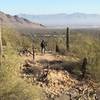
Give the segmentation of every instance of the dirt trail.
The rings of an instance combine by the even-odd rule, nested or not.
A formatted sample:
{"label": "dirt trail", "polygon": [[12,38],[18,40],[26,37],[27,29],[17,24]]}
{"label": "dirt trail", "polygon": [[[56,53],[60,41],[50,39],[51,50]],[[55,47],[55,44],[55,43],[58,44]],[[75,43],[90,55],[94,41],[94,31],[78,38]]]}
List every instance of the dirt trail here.
{"label": "dirt trail", "polygon": [[[49,100],[51,99],[56,100],[61,100],[58,98],[64,98],[64,100],[96,100],[96,97],[95,90],[91,81],[84,80],[80,81],[73,77],[71,75],[68,71],[68,69],[70,69],[72,70],[76,63],[76,67],[78,64],[78,60],[74,60],[79,58],[76,57],[76,58],[72,56],[63,56],[51,54],[48,53],[44,54],[39,54],[39,53],[35,55],[35,59],[36,60],[32,61],[32,56],[26,57],[24,57],[25,63],[22,67],[21,72],[22,77],[26,79],[30,84],[34,84],[38,85],[43,89]],[[69,61],[73,62],[74,63],[69,63]],[[67,63],[66,61],[65,59],[67,59]]]}
{"label": "dirt trail", "polygon": [[[35,56],[35,60],[33,61],[37,62],[35,61],[46,60],[50,61],[57,60],[63,60],[64,56],[62,57],[63,56],[58,56],[53,54],[47,53],[43,54],[39,53],[36,53]],[[22,56],[24,60],[28,60],[26,59],[31,60],[32,60],[32,55],[28,56]]]}
{"label": "dirt trail", "polygon": [[55,55],[47,53],[45,54],[37,54],[35,58],[35,61],[44,60],[52,61],[55,60],[61,60],[61,57],[53,56]]}

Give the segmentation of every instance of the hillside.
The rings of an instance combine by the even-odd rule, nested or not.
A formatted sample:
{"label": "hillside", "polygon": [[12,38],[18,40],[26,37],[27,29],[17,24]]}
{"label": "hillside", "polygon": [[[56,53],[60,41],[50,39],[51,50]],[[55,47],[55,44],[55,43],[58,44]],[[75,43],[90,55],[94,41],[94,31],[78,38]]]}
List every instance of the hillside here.
{"label": "hillside", "polygon": [[73,28],[91,28],[100,27],[100,15],[98,14],[91,14],[79,13],[65,14],[66,13],[62,14],[63,13],[59,14],[55,14],[43,15],[33,15],[23,14],[19,14],[19,16],[29,19],[29,20],[37,22],[42,23],[47,26],[53,28],[57,27],[58,29],[58,27],[61,28],[66,28],[64,27],[69,26]]}
{"label": "hillside", "polygon": [[[99,35],[93,35],[78,33],[79,32],[78,30],[76,34],[75,30],[73,35],[71,32],[71,39],[70,44],[71,42],[70,52],[64,52],[65,50],[65,43],[64,38],[58,35],[55,40],[55,37],[45,37],[48,43],[47,48],[46,54],[41,54],[40,51],[40,42],[42,35],[40,38],[38,35],[34,38],[35,54],[35,58],[33,61],[32,50],[32,40],[30,36],[31,35],[21,34],[16,34],[19,32],[17,32],[12,29],[8,28],[4,28],[3,31],[2,37],[3,47],[3,53],[4,53],[1,60],[0,75],[0,99],[3,100],[63,100],[72,100],[96,100],[100,98],[100,85],[96,80],[97,78],[100,82],[100,61],[99,63],[100,56],[100,52],[99,54],[100,49],[99,44],[100,42]],[[80,69],[82,64],[83,58],[83,57],[87,57],[88,59],[87,72],[85,78],[81,79],[80,81],[80,76],[82,73]],[[59,49],[60,49],[59,53],[55,53],[55,43],[59,44]],[[31,53],[30,55],[26,53],[26,54],[20,51],[24,49],[22,48],[27,48]],[[21,53],[23,54],[18,54]]]}
{"label": "hillside", "polygon": [[0,11],[0,18],[2,22],[2,24],[8,26],[19,29],[24,28],[22,29],[27,28],[32,29],[37,28],[41,28],[39,29],[44,28],[44,25],[37,23],[32,22],[24,18],[20,17],[19,17],[16,15],[12,16],[8,14],[6,14]]}

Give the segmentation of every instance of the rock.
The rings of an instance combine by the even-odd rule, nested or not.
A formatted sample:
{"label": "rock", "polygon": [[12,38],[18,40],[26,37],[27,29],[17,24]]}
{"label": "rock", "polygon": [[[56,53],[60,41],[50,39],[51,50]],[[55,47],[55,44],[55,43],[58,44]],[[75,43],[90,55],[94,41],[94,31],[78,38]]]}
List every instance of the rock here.
{"label": "rock", "polygon": [[53,100],[71,100],[69,95],[64,95],[66,94],[59,96],[61,97],[57,97]]}

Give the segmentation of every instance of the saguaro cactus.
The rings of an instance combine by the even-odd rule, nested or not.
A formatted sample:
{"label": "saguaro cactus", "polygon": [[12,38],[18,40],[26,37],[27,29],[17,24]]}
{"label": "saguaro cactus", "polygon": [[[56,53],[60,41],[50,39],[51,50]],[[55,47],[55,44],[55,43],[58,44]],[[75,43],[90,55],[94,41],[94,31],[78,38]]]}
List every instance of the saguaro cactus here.
{"label": "saguaro cactus", "polygon": [[34,41],[34,36],[31,32],[32,42],[32,51],[33,61],[35,58],[35,52]]}
{"label": "saguaro cactus", "polygon": [[88,68],[86,68],[88,61],[87,63],[87,59],[86,56],[83,60],[83,61],[81,69],[82,75],[82,77],[83,79],[86,73],[86,69]]}
{"label": "saguaro cactus", "polygon": [[56,44],[56,52],[58,53],[59,52],[59,48],[57,42]]}
{"label": "saguaro cactus", "polygon": [[32,49],[33,61],[35,59],[35,55],[34,44],[32,45]]}
{"label": "saguaro cactus", "polygon": [[67,27],[66,32],[66,50],[69,51],[69,35],[70,31],[69,33],[69,27]]}
{"label": "saguaro cactus", "polygon": [[3,53],[2,40],[2,34],[3,30],[2,25],[3,21],[0,17],[0,53],[1,57]]}

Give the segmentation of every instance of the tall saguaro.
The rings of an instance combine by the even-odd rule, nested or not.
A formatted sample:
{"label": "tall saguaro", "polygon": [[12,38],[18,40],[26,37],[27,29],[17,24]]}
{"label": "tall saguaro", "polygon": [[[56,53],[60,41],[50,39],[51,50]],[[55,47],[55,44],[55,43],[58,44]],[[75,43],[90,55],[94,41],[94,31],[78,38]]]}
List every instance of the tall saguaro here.
{"label": "tall saguaro", "polygon": [[69,31],[69,27],[67,27],[66,32],[66,50],[69,51],[69,38],[70,32]]}
{"label": "tall saguaro", "polygon": [[2,40],[2,24],[3,20],[0,18],[0,53],[1,57],[3,53]]}
{"label": "tall saguaro", "polygon": [[34,44],[32,44],[32,49],[33,61],[35,59],[35,55]]}

